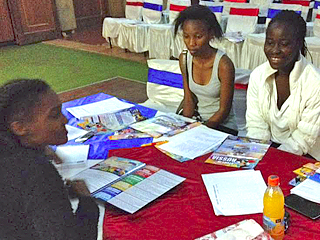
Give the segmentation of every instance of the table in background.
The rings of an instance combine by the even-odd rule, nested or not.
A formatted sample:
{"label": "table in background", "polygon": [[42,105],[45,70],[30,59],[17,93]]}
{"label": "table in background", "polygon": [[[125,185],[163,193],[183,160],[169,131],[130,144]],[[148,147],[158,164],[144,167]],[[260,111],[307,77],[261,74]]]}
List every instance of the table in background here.
{"label": "table in background", "polygon": [[[154,147],[142,147],[144,148],[123,149],[111,150],[108,156],[117,156],[140,160],[148,164],[156,166],[187,178],[184,182],[134,214],[129,214],[110,205],[106,205],[103,234],[104,239],[128,239],[133,240],[150,239],[173,240],[194,239],[225,227],[245,219],[253,219],[262,225],[262,214],[257,214],[237,216],[215,216],[212,205],[202,180],[201,174],[238,170],[233,168],[203,163],[209,154],[198,158],[194,160],[183,163],[176,161],[165,155]],[[257,165],[256,170],[260,170],[266,183],[269,175],[274,174],[280,176],[281,187],[285,195],[289,195],[291,187],[287,184],[296,175],[291,171],[298,168],[306,163],[315,161],[310,159],[281,151],[274,148],[270,148],[262,161]],[[289,210],[292,223],[284,239],[320,239],[320,221],[312,221],[301,215]]]}

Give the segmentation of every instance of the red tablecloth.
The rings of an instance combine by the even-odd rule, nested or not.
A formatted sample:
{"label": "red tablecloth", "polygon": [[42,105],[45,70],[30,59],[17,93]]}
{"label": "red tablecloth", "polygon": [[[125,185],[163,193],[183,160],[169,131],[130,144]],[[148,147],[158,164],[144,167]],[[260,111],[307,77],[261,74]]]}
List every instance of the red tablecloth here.
{"label": "red tablecloth", "polygon": [[[142,147],[144,148],[122,149],[113,150],[109,152],[109,156],[117,156],[140,160],[148,164],[156,166],[187,178],[184,182],[134,214],[129,214],[110,205],[106,205],[106,209],[103,230],[104,239],[135,239],[139,240],[150,239],[173,240],[194,239],[215,231],[245,219],[253,219],[262,225],[262,214],[257,214],[227,217],[221,216],[215,216],[212,205],[201,177],[202,174],[237,170],[232,168],[203,163],[209,154],[188,162],[181,163],[172,159],[153,147]],[[260,170],[266,183],[269,175],[274,174],[280,176],[281,187],[285,195],[289,194],[291,187],[288,183],[296,175],[291,171],[296,169],[308,162],[313,162],[313,160],[270,148],[265,156],[255,169]],[[313,221],[290,210],[288,210],[291,215],[291,225],[284,239],[320,239],[320,221]]]}

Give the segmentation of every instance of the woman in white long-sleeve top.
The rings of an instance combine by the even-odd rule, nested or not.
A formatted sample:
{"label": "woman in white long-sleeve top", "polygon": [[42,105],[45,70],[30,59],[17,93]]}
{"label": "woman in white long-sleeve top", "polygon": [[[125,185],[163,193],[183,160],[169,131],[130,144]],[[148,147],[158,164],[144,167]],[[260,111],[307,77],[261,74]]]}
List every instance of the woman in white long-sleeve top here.
{"label": "woman in white long-sleeve top", "polygon": [[320,140],[319,136],[320,128],[320,71],[304,57],[307,51],[304,39],[306,35],[306,24],[302,17],[301,17],[293,11],[286,10],[281,12],[270,21],[266,33],[266,38],[264,49],[268,61],[255,69],[250,76],[249,85],[247,95],[247,111],[246,115],[247,127],[247,136],[259,139],[267,139],[279,144],[278,149],[293,153],[299,155],[310,155],[314,158],[320,160]]}

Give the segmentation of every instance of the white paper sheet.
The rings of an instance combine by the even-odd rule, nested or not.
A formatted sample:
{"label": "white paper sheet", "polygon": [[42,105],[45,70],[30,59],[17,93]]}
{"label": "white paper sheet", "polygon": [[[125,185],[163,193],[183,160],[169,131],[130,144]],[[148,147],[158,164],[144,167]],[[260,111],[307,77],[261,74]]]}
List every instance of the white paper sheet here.
{"label": "white paper sheet", "polygon": [[290,190],[291,194],[295,194],[313,202],[320,203],[320,183],[317,182],[309,179],[306,179],[295,187]]}
{"label": "white paper sheet", "polygon": [[87,133],[88,133],[88,131],[75,127],[74,127],[70,125],[65,125],[67,132],[68,130],[68,136],[67,134],[68,140],[69,141],[75,139],[84,135]]}
{"label": "white paper sheet", "polygon": [[55,152],[63,161],[63,163],[56,167],[62,168],[75,167],[77,167],[77,166],[81,167],[87,163],[88,154],[89,150],[89,145],[63,145],[57,147]]}
{"label": "white paper sheet", "polygon": [[163,144],[158,147],[173,154],[182,156],[188,158],[193,159],[206,153],[215,147],[218,146],[227,138],[228,134],[209,128],[203,125],[198,126],[189,130],[166,139],[170,142]]}
{"label": "white paper sheet", "polygon": [[263,209],[263,196],[267,186],[264,181],[260,172],[261,171],[247,170],[236,171],[208,174],[202,174],[202,177],[212,204],[216,215],[226,215],[224,216],[240,215],[258,213],[262,213]]}
{"label": "white paper sheet", "polygon": [[77,118],[79,119],[82,117],[92,116],[100,114],[116,112],[125,109],[129,108],[134,106],[135,105],[129,103],[123,102],[118,99],[114,97],[101,101],[97,102],[79,106],[65,109],[68,111]]}

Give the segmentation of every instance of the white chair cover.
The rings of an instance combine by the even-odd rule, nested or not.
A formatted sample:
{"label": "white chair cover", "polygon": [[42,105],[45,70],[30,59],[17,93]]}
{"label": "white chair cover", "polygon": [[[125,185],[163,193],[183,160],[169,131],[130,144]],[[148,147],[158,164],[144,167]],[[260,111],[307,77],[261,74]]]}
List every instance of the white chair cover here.
{"label": "white chair cover", "polygon": [[179,58],[180,53],[185,49],[187,49],[187,48],[184,42],[182,32],[181,30],[178,30],[176,37],[173,40],[171,48],[172,54],[173,57],[178,58]]}
{"label": "white chair cover", "polygon": [[203,5],[208,7],[215,15],[217,19],[218,22],[221,23],[222,14],[224,5],[223,4],[222,2],[215,2],[205,1],[201,1],[200,0],[199,5]]}
{"label": "white chair cover", "polygon": [[169,23],[173,23],[176,18],[181,11],[182,11],[186,8],[190,6],[191,6],[191,0],[170,0],[169,15]]}
{"label": "white chair cover", "polygon": [[[140,105],[156,109],[163,112],[176,112],[177,109],[183,98],[184,93],[183,88],[182,78],[178,60],[171,60],[155,59],[151,59],[153,60],[148,60],[149,74],[147,85],[147,92],[148,100]],[[151,79],[154,75],[150,75],[150,70],[156,72],[155,75],[157,75],[157,79]],[[178,85],[175,87],[173,86]]]}
{"label": "white chair cover", "polygon": [[227,24],[226,33],[231,32],[241,32],[244,36],[255,31],[257,24],[259,9],[257,8],[235,8],[231,7],[230,9],[230,13]]}
{"label": "white chair cover", "polygon": [[284,4],[295,5],[300,5],[301,7],[301,11],[302,11],[301,15],[304,19],[306,22],[308,14],[310,8],[312,8],[310,4],[310,0],[282,0],[283,5]]}
{"label": "white chair cover", "polygon": [[171,24],[153,24],[149,26],[148,36],[149,34],[148,40],[149,42],[148,47],[149,45],[148,51],[149,49],[149,58],[164,59],[170,59],[172,51],[171,50],[174,38],[174,26]]}
{"label": "white chair cover", "polygon": [[314,36],[318,37],[319,39],[320,37],[320,9],[317,9],[317,13],[314,21],[313,30]]}
{"label": "white chair cover", "polygon": [[144,0],[142,12],[142,16],[143,20],[145,23],[156,24],[161,22],[162,20],[163,2],[163,0]]}
{"label": "white chair cover", "polygon": [[128,23],[122,23],[120,27],[119,35],[118,40],[118,45],[120,48],[127,49],[132,52],[134,52],[139,53],[148,51],[148,29],[150,25],[149,24],[139,23],[132,24]]}
{"label": "white chair cover", "polygon": [[250,0],[250,3],[259,6],[259,16],[262,17],[266,17],[267,15],[267,13],[269,6],[273,1],[274,0]]}
{"label": "white chair cover", "polygon": [[266,21],[266,27],[267,27],[272,18],[276,16],[277,14],[283,10],[290,10],[294,11],[299,14],[301,15],[302,11],[302,6],[297,4],[287,4],[273,3],[269,5],[268,13]]}
{"label": "white chair cover", "polygon": [[126,0],[125,15],[126,18],[138,21],[140,21],[142,20],[142,16],[143,0]]}
{"label": "white chair cover", "polygon": [[225,15],[229,16],[230,12],[230,9],[231,7],[236,8],[258,8],[258,5],[253,4],[249,3],[233,2],[228,2],[224,1],[223,4],[224,5],[223,12],[222,14]]}
{"label": "white chair cover", "polygon": [[317,10],[320,6],[320,0],[318,0],[314,1],[314,2],[312,14],[312,18],[311,21],[313,22],[315,20],[317,12]]}

